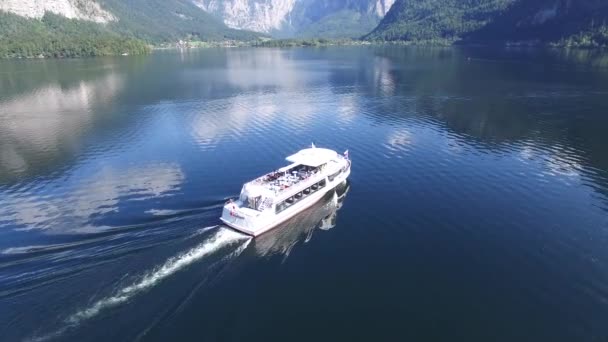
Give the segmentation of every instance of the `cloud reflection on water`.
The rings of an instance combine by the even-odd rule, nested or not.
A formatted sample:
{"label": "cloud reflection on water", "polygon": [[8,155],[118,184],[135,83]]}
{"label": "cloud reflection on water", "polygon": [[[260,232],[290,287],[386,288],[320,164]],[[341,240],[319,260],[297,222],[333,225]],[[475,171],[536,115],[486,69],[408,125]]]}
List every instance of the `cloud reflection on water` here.
{"label": "cloud reflection on water", "polygon": [[0,182],[4,177],[11,179],[28,172],[36,164],[40,164],[42,160],[49,160],[55,158],[65,150],[76,150],[80,148],[80,140],[82,136],[91,126],[95,118],[94,108],[98,105],[106,102],[118,93],[124,86],[125,82],[123,77],[119,74],[110,72],[99,79],[92,81],[81,81],[72,86],[65,88],[58,83],[54,83],[24,94],[17,95],[0,104]]}
{"label": "cloud reflection on water", "polygon": [[64,196],[48,197],[41,195],[9,195],[0,199],[0,217],[12,224],[16,225],[18,230],[43,229],[58,233],[98,231],[93,223],[96,217],[118,212],[122,201],[129,201],[143,200],[169,195],[174,191],[178,191],[185,176],[178,165],[167,164],[136,167],[122,170],[111,167],[105,167],[94,173],[89,177],[76,183],[73,188],[65,190]]}

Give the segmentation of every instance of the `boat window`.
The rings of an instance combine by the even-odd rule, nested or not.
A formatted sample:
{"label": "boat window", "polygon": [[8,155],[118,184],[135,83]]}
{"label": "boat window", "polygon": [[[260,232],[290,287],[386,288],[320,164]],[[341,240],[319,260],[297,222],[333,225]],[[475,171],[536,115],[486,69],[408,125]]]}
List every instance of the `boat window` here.
{"label": "boat window", "polygon": [[289,198],[281,202],[276,204],[275,210],[277,214],[287,209],[300,201],[304,198],[308,197],[311,194],[326,186],[326,180],[324,179],[309,187]]}
{"label": "boat window", "polygon": [[333,181],[336,177],[342,173],[342,170],[339,170],[339,171],[329,176],[328,177],[329,181]]}

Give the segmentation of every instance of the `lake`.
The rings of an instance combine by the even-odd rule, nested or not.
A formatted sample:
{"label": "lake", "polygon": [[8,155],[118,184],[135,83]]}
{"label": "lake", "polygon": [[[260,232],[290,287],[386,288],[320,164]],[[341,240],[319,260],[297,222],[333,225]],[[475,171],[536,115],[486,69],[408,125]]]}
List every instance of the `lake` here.
{"label": "lake", "polygon": [[[74,340],[211,341],[602,341],[608,338],[608,56],[600,51],[369,46],[283,49],[243,48],[156,52],[150,56],[67,60],[0,60],[0,338],[4,341]],[[348,186],[333,194],[272,232],[253,240],[219,224],[221,209],[226,200],[238,196],[242,183],[285,165],[284,157],[312,144],[350,153],[353,165]]]}

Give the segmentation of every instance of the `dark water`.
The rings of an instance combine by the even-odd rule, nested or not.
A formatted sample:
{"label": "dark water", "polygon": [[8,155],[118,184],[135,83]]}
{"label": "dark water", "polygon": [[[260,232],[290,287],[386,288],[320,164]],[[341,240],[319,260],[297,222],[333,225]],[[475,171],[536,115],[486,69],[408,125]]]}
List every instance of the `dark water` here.
{"label": "dark water", "polygon": [[[608,339],[608,59],[603,52],[515,50],[347,47],[320,49],[238,49],[161,53],[146,57],[45,61],[5,61],[0,63],[0,340],[291,341],[339,340],[382,341],[604,341]],[[237,195],[243,182],[283,165],[283,157],[311,144],[349,152],[354,163],[349,187],[329,196],[276,231],[254,241],[219,225],[220,208],[226,199]]]}

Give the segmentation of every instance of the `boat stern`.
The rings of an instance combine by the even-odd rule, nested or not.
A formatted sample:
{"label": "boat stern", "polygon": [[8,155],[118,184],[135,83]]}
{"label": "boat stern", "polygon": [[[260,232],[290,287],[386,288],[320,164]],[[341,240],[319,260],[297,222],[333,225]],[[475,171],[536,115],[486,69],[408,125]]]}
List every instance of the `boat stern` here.
{"label": "boat stern", "polygon": [[252,236],[257,236],[256,231],[257,231],[255,223],[257,220],[257,215],[247,212],[251,210],[245,208],[241,208],[239,202],[230,201],[225,204],[223,208],[222,215],[220,219],[223,223],[232,228],[239,231]]}

